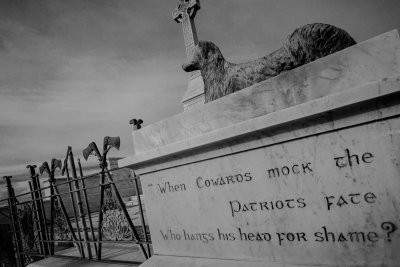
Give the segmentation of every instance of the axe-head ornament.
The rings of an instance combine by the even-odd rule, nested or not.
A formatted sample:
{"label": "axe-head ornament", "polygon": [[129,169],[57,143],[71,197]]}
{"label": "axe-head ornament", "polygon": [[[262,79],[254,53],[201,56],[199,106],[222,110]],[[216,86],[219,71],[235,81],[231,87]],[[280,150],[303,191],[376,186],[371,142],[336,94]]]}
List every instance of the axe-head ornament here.
{"label": "axe-head ornament", "polygon": [[44,163],[40,166],[39,170],[41,175],[45,172],[47,172],[49,176],[50,174],[50,170],[49,166],[47,162],[42,162]]}
{"label": "axe-head ornament", "polygon": [[58,159],[58,160],[54,158],[53,158],[51,162],[51,171],[53,171],[54,172],[58,167],[61,171],[62,167],[62,161]]}
{"label": "axe-head ornament", "polygon": [[107,147],[112,147],[117,149],[118,151],[120,147],[120,137],[111,137],[107,136],[105,137],[104,138],[104,147],[109,148]]}
{"label": "axe-head ornament", "polygon": [[91,142],[87,148],[86,148],[82,151],[83,155],[83,158],[84,156],[85,160],[87,160],[90,154],[94,153],[100,160],[101,156],[101,155],[98,149],[96,144],[93,142]]}

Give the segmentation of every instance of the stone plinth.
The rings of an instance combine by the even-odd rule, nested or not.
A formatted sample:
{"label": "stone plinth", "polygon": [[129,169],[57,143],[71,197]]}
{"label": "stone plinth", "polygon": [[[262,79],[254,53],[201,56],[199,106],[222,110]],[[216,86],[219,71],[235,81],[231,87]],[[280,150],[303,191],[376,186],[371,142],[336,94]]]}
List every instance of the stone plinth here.
{"label": "stone plinth", "polygon": [[142,265],[149,266],[400,266],[400,160],[400,44],[397,31],[392,31],[228,96],[135,131],[133,137],[136,154],[119,161],[119,165],[131,167],[141,177],[155,256]]}
{"label": "stone plinth", "polygon": [[188,84],[188,88],[186,92],[185,90],[184,96],[182,98],[182,103],[185,111],[186,110],[193,108],[193,107],[203,105],[205,101],[204,94],[204,83],[201,75],[198,72],[198,76],[190,77]]}

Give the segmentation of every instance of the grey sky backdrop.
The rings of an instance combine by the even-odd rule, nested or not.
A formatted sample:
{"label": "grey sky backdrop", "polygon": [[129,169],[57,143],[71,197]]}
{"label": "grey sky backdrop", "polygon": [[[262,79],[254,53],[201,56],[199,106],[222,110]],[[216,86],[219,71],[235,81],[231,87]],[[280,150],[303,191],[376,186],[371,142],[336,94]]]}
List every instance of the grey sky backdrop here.
{"label": "grey sky backdrop", "polygon": [[[171,20],[171,12],[177,3],[173,0],[0,0],[0,175],[26,173],[25,165],[29,163],[39,163],[54,157],[63,158],[68,144],[72,146],[76,155],[91,141],[101,142],[104,135],[121,136],[121,151],[110,155],[123,156],[130,154],[132,149],[130,119],[134,117],[142,119],[149,124],[182,111],[181,98],[186,88],[187,76],[180,67],[185,58],[183,39],[180,25]],[[321,22],[333,24],[346,30],[359,42],[400,26],[400,0],[201,0],[202,7],[196,18],[199,39],[210,40],[219,45],[226,58],[231,61],[240,62],[260,57],[278,48],[289,33],[299,26],[313,22]]]}

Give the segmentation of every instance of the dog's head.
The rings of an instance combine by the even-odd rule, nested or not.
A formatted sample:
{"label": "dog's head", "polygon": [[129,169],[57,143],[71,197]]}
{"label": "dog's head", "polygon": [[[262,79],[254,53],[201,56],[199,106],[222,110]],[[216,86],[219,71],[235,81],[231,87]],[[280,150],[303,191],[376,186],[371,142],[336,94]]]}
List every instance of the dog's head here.
{"label": "dog's head", "polygon": [[221,53],[219,49],[214,43],[207,41],[199,41],[199,42],[196,46],[192,57],[188,59],[186,63],[182,65],[183,70],[187,72],[191,72],[196,70],[200,70],[211,62],[217,59],[223,59],[222,53]]}

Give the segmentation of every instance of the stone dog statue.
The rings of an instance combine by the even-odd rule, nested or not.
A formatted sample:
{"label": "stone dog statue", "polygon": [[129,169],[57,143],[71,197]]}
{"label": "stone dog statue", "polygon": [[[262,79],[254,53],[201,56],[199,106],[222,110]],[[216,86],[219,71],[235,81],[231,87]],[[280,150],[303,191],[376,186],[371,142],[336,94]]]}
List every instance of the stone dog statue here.
{"label": "stone dog statue", "polygon": [[225,60],[219,48],[211,42],[205,41],[200,41],[196,46],[193,56],[181,67],[187,72],[200,70],[204,80],[205,100],[206,103],[275,76],[282,72],[287,71],[356,44],[353,38],[345,31],[334,26],[320,23],[313,23],[301,27],[295,30],[288,38],[282,47],[270,54],[256,60],[245,63],[235,64],[229,62]]}

